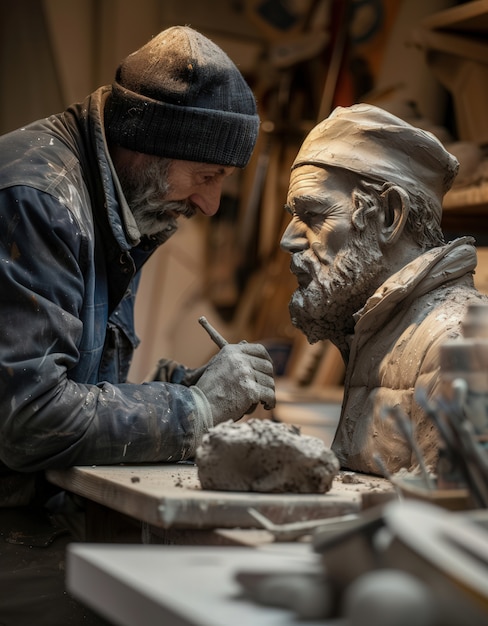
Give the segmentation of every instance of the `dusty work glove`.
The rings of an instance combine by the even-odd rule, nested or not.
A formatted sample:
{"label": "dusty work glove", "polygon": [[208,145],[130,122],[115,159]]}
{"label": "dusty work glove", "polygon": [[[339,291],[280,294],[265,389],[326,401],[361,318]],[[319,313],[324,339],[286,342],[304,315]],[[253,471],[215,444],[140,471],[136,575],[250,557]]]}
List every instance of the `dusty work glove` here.
{"label": "dusty work glove", "polygon": [[272,360],[264,346],[257,343],[242,342],[238,344],[227,344],[210,360],[195,386],[199,390],[203,393],[210,407],[214,425],[227,420],[236,421],[246,414],[250,412],[261,402],[267,410],[275,407],[275,389]]}
{"label": "dusty work glove", "polygon": [[159,360],[155,371],[149,376],[149,380],[163,382],[168,382],[190,386],[195,384],[207,367],[206,365],[198,368],[189,368],[174,360],[164,358]]}

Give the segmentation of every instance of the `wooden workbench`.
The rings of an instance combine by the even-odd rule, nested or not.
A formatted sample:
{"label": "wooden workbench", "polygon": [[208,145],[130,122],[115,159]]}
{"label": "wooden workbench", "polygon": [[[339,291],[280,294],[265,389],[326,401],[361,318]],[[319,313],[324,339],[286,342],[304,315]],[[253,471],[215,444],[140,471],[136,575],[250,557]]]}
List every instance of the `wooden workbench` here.
{"label": "wooden workbench", "polygon": [[[195,464],[183,464],[99,466],[75,467],[65,470],[49,470],[46,475],[49,481],[66,490],[83,497],[90,503],[99,505],[88,509],[97,513],[98,520],[89,522],[90,533],[87,540],[110,540],[106,524],[101,522],[100,507],[123,514],[142,523],[146,539],[149,527],[152,534],[164,540],[168,539],[168,530],[175,538],[175,531],[191,531],[194,538],[196,531],[209,531],[238,528],[242,529],[259,528],[259,525],[249,512],[252,508],[277,525],[300,521],[330,518],[360,512],[365,506],[365,499],[391,493],[390,484],[384,479],[350,473],[341,473],[334,481],[332,489],[327,494],[314,494],[230,492],[203,490],[200,485]],[[187,540],[168,540],[170,544]]]}

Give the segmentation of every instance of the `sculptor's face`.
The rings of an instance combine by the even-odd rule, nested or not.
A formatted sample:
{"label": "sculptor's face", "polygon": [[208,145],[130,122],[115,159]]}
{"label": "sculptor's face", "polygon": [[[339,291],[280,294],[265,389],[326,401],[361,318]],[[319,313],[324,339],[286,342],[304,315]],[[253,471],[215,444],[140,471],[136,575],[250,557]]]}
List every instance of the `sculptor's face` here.
{"label": "sculptor's face", "polygon": [[189,218],[200,212],[207,216],[215,215],[219,207],[224,179],[233,172],[234,168],[210,164],[179,160],[170,160],[117,148],[114,152],[114,162],[124,195],[133,214],[141,235],[154,236],[164,232],[168,235],[173,233],[177,226],[177,219],[181,216]]}
{"label": "sculptor's face", "polygon": [[286,208],[293,216],[281,239],[281,247],[292,255],[291,270],[296,276],[299,285],[291,299],[289,306],[292,323],[303,332],[311,343],[325,339],[337,340],[354,331],[353,314],[360,310],[381,281],[385,268],[385,263],[373,227],[368,227],[360,233],[353,224],[352,217],[354,211],[351,177],[310,165],[306,165],[293,170],[291,174]]}

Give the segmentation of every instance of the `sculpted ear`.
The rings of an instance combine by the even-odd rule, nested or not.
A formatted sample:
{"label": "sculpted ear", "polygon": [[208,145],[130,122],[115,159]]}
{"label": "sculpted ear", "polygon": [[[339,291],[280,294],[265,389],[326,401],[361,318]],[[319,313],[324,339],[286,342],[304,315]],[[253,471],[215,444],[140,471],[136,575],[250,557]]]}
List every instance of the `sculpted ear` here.
{"label": "sculpted ear", "polygon": [[382,193],[383,202],[382,207],[383,214],[379,224],[379,237],[382,244],[387,245],[395,243],[401,235],[405,226],[408,217],[410,205],[409,197],[404,190],[397,186],[392,186]]}

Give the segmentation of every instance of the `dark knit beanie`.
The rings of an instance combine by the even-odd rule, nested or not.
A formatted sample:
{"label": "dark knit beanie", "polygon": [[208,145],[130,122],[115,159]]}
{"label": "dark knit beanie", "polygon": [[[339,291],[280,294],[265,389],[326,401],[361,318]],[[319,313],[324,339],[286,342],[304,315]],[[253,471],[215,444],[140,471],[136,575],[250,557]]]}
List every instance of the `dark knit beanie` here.
{"label": "dark knit beanie", "polygon": [[188,27],[176,26],[163,31],[138,50],[128,56],[119,67],[105,109],[105,125],[107,138],[114,143],[135,151],[170,158],[210,163],[228,166],[244,167],[248,163],[257,139],[259,123],[254,96],[239,70],[231,60],[218,46],[198,32]]}

